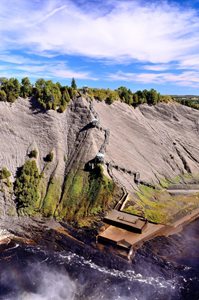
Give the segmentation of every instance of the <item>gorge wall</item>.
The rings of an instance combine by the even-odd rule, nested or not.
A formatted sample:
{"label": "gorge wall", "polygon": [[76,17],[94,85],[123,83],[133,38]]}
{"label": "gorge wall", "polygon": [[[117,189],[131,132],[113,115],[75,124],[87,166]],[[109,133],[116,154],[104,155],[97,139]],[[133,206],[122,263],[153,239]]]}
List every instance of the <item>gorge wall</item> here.
{"label": "gorge wall", "polygon": [[[159,184],[166,178],[174,178],[182,174],[199,175],[199,145],[198,141],[199,127],[199,111],[177,104],[159,104],[155,106],[142,105],[135,109],[123,103],[115,101],[111,106],[94,100],[92,106],[90,100],[85,97],[76,97],[69,105],[66,111],[62,113],[50,110],[46,112],[34,106],[34,102],[20,98],[12,104],[0,102],[0,118],[1,122],[0,133],[0,169],[5,166],[12,174],[11,181],[14,182],[17,173],[27,160],[36,160],[40,178],[38,186],[38,197],[35,203],[19,210],[22,215],[37,215],[54,216],[59,219],[63,219],[83,226],[88,224],[93,216],[98,216],[114,205],[115,201],[119,199],[122,193],[121,186],[132,194],[140,189],[135,181],[135,173],[139,173],[142,181],[152,186]],[[0,197],[0,205],[1,219],[9,214],[16,215],[16,200],[13,191],[13,185],[8,186],[5,182],[1,182]],[[99,151],[105,152],[105,164],[88,170],[84,167],[89,161],[93,161]],[[91,126],[92,119],[97,117],[100,123],[95,127]],[[37,150],[37,157],[30,159],[29,155],[32,150]],[[47,162],[46,158],[49,153],[53,153],[53,160]]]}

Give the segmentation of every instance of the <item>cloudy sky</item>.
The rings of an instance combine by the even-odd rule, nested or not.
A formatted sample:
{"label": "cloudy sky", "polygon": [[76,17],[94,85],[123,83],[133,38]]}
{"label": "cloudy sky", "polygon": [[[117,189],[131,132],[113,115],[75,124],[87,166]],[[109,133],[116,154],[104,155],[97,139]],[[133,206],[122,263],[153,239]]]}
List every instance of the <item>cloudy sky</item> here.
{"label": "cloudy sky", "polygon": [[27,76],[33,81],[41,77],[66,84],[70,84],[71,78],[75,77],[79,86],[86,85],[96,87],[106,87],[115,88],[124,85],[134,90],[154,87],[164,94],[199,94],[199,1],[189,0],[169,1],[151,0],[33,0],[0,0],[0,76],[21,78]]}

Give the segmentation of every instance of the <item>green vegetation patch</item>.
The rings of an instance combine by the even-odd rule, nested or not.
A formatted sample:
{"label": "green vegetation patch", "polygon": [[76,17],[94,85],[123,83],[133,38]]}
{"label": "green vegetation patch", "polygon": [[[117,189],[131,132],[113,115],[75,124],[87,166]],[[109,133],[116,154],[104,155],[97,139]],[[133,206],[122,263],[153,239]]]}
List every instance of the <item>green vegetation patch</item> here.
{"label": "green vegetation patch", "polygon": [[38,154],[36,149],[34,149],[30,151],[29,156],[31,158],[37,158],[37,156]]}
{"label": "green vegetation patch", "polygon": [[49,153],[48,153],[44,159],[46,162],[52,162],[54,157],[54,155],[52,151]]}
{"label": "green vegetation patch", "polygon": [[146,89],[142,91],[141,90],[137,91],[134,93],[129,89],[123,86],[122,86],[115,90],[106,89],[88,88],[87,93],[90,97],[95,99],[99,101],[104,101],[108,104],[112,104],[113,102],[118,100],[127,104],[135,107],[141,104],[146,103],[150,105],[154,105],[160,102],[165,102],[167,103],[172,101],[171,97],[167,95],[162,95],[159,93],[154,89],[146,90]]}
{"label": "green vegetation patch", "polygon": [[18,171],[16,180],[14,186],[14,192],[17,200],[17,208],[19,212],[19,213],[24,214],[34,214],[34,209],[35,211],[36,204],[39,200],[40,196],[39,195],[38,188],[40,181],[41,176],[40,176],[35,160],[29,160],[25,162],[25,164]]}
{"label": "green vegetation patch", "polygon": [[10,171],[5,167],[3,167],[0,171],[0,180],[9,178],[11,175]]}
{"label": "green vegetation patch", "polygon": [[103,170],[102,166],[98,165],[95,169],[89,172],[85,172],[81,170],[71,172],[67,177],[65,184],[63,196],[60,204],[56,212],[56,218],[63,218],[80,226],[84,226],[92,220],[93,222],[93,217],[97,216],[106,210],[108,206],[113,202],[114,194],[115,184],[103,174]]}
{"label": "green vegetation patch", "polygon": [[[74,78],[72,80],[70,86],[63,86],[58,82],[54,83],[53,81],[41,78],[36,81],[34,87],[31,83],[28,77],[24,77],[20,82],[15,78],[0,78],[0,101],[4,101],[13,102],[20,96],[24,98],[30,97],[34,97],[35,99],[45,111],[51,109],[56,110],[61,113],[64,112],[67,107],[69,102],[82,91],[85,92],[85,88],[78,90],[76,82]],[[104,101],[108,104],[112,104],[113,102],[118,100],[134,107],[144,103],[148,103],[150,105],[154,105],[160,102],[168,102],[172,101],[172,97],[167,95],[162,95],[154,89],[146,90],[147,89],[137,91],[133,93],[131,90],[123,86],[122,86],[114,90],[108,89],[86,88],[86,92],[88,96],[99,101]],[[195,103],[191,105],[199,105]]]}
{"label": "green vegetation patch", "polygon": [[175,96],[173,97],[175,101],[179,102],[181,104],[195,109],[199,109],[199,97],[197,96]]}
{"label": "green vegetation patch", "polygon": [[51,177],[49,185],[47,189],[46,195],[43,201],[42,208],[42,214],[47,217],[53,216],[55,212],[57,205],[58,205],[61,194],[61,181],[60,179],[52,178]]}
{"label": "green vegetation patch", "polygon": [[199,194],[187,195],[170,195],[168,191],[165,189],[174,184],[177,184],[181,182],[186,180],[188,183],[194,180],[192,176],[188,175],[184,177],[177,177],[172,180],[163,180],[160,185],[165,188],[160,190],[160,186],[155,189],[142,185],[139,186],[139,191],[135,193],[135,195],[130,198],[124,207],[123,211],[133,214],[142,216],[146,218],[152,222],[166,224],[170,224],[175,221],[189,213],[195,209],[199,207]]}
{"label": "green vegetation patch", "polygon": [[59,83],[55,83],[50,80],[45,80],[43,78],[36,80],[34,91],[33,89],[34,95],[35,97],[38,102],[43,108],[48,110],[49,109],[57,110],[59,112],[63,112],[66,108],[71,99],[76,95],[76,89],[73,87],[76,86],[74,79],[72,80],[71,87],[65,86],[61,86],[61,84]]}
{"label": "green vegetation patch", "polygon": [[39,173],[35,160],[28,160],[18,171],[16,180],[14,186],[14,192],[16,197],[17,209],[20,215],[31,215],[42,214],[47,217],[54,216],[58,219],[63,219],[79,226],[88,226],[108,208],[111,206],[114,198],[115,184],[103,174],[103,169],[101,165],[96,166],[94,170],[87,172],[83,170],[71,171],[67,177],[63,188],[61,178],[52,177],[48,184],[44,173]]}

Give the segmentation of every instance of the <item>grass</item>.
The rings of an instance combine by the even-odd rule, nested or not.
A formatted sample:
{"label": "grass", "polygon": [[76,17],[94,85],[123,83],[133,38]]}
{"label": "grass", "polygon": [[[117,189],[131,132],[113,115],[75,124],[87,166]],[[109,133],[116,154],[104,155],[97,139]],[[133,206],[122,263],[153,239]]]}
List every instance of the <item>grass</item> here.
{"label": "grass", "polygon": [[150,221],[157,223],[170,224],[175,221],[180,217],[182,217],[199,207],[199,194],[191,195],[170,195],[165,188],[172,184],[178,183],[182,181],[189,182],[193,176],[188,175],[181,177],[178,176],[172,179],[167,182],[163,180],[162,189],[154,189],[140,184],[139,191],[135,195],[130,198],[123,210],[124,211],[132,214],[144,216],[146,218]]}
{"label": "grass", "polygon": [[45,177],[43,172],[41,173],[41,177],[38,187],[38,193],[39,195],[38,200],[35,204],[35,207],[38,211],[39,210],[42,208],[43,201],[45,197],[47,188],[47,179]]}
{"label": "grass", "polygon": [[42,212],[44,216],[49,217],[54,215],[57,205],[59,202],[60,197],[61,193],[61,180],[59,179],[53,178],[55,179],[51,179],[48,187],[46,195],[43,201],[42,208]]}

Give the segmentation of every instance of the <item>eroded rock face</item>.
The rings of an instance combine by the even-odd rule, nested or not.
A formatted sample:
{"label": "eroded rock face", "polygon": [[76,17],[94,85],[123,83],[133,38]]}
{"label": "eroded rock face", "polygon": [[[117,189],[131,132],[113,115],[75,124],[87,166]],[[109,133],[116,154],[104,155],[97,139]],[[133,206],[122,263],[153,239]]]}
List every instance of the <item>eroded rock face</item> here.
{"label": "eroded rock face", "polygon": [[[199,125],[199,111],[176,104],[160,104],[152,106],[143,105],[136,109],[119,102],[109,105],[95,101],[92,108],[88,100],[80,97],[71,102],[65,113],[60,114],[55,111],[44,112],[32,106],[32,102],[20,98],[13,104],[0,102],[0,118],[1,122],[0,133],[0,168],[6,166],[11,172],[14,180],[17,171],[29,157],[30,150],[36,150],[38,154],[36,158],[38,169],[43,174],[39,190],[41,197],[37,210],[46,215],[53,215],[66,217],[67,213],[66,207],[71,195],[75,196],[73,200],[79,195],[85,195],[85,186],[89,191],[90,195],[96,195],[103,191],[104,195],[104,187],[114,191],[115,197],[119,196],[119,191],[115,191],[113,186],[101,178],[102,188],[97,190],[95,184],[95,178],[85,172],[85,164],[93,160],[101,150],[104,155],[104,173],[108,176],[109,170],[105,167],[112,165],[111,175],[117,185],[121,185],[131,192],[136,191],[135,173],[140,173],[141,179],[150,184],[156,184],[164,177],[172,178],[186,172],[199,174],[199,145],[198,141]],[[99,213],[99,204],[97,210],[93,205],[93,198],[88,196],[89,204],[85,205],[87,199],[82,200],[85,206],[82,212],[80,201],[73,209],[74,216],[81,208],[81,216],[88,217],[90,211]],[[11,189],[9,193],[0,193],[0,208],[5,213],[5,197],[9,198],[7,194],[13,195]],[[88,125],[96,115],[100,123],[96,126]],[[81,189],[71,190],[74,186],[74,179],[76,183],[81,182]],[[53,151],[53,160],[49,162],[45,160],[46,156]],[[100,196],[101,205],[106,202],[104,196]],[[84,193],[81,192],[84,188]]]}
{"label": "eroded rock face", "polygon": [[[84,172],[85,163],[95,158],[98,150],[95,140],[93,128],[89,125],[93,117],[93,114],[90,108],[89,102],[84,99],[79,97],[69,105],[68,110],[61,114],[54,111],[43,112],[38,109],[33,108],[31,102],[20,98],[14,104],[0,103],[0,117],[1,121],[0,136],[1,140],[0,149],[0,169],[4,166],[9,169],[14,178],[18,169],[23,166],[26,160],[30,159],[29,155],[32,150],[36,150],[37,154],[36,160],[39,171],[42,175],[38,189],[41,199],[30,211],[38,211],[46,216],[54,215],[55,211],[58,218],[60,213],[62,218],[66,216],[59,210],[66,197],[69,198],[71,192],[73,196],[76,192],[71,191],[75,178],[84,177],[81,181],[83,189],[87,182],[88,189],[92,188],[94,194],[100,193],[95,188],[95,178],[91,180],[94,187],[90,187],[90,177],[88,173]],[[46,158],[51,151],[53,154],[53,158],[50,162]],[[83,215],[87,214],[88,207],[83,209]],[[76,213],[77,207],[73,207],[73,214]],[[77,191],[81,196],[81,189]],[[66,207],[63,207],[64,211],[67,213]],[[101,132],[102,139],[105,134]],[[2,196],[1,202],[4,202]]]}
{"label": "eroded rock face", "polygon": [[141,179],[147,182],[156,184],[163,177],[172,178],[181,174],[189,172],[199,174],[199,111],[177,104],[159,104],[155,106],[142,105],[135,109],[123,103],[116,102],[109,106],[104,103],[95,103],[94,107],[99,115],[102,125],[110,129],[110,142],[107,148],[106,161],[112,161],[114,165],[118,165],[119,171],[115,168],[113,172],[116,178],[125,186],[130,190],[136,188],[131,174],[125,171],[139,172]]}

